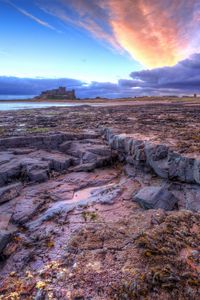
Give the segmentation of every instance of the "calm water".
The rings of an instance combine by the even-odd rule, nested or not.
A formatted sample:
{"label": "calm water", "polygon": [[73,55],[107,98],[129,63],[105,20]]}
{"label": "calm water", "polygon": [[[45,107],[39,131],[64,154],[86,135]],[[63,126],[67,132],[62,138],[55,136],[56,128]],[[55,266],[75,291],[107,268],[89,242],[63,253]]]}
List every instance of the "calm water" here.
{"label": "calm water", "polygon": [[9,102],[4,103],[0,102],[0,111],[14,110],[25,109],[43,108],[51,107],[55,106],[58,107],[62,107],[79,106],[87,104],[85,103],[76,104],[70,103],[62,103],[44,102],[40,103],[26,102],[25,103],[17,102],[7,103]]}
{"label": "calm water", "polygon": [[18,100],[23,99],[30,99],[35,97],[37,95],[0,95],[0,100],[15,100],[20,99]]}
{"label": "calm water", "polygon": [[[34,103],[27,100],[26,102],[11,102],[5,101],[5,103],[2,101],[0,103],[0,111],[13,110],[25,109],[44,108],[55,106],[58,107],[66,107],[73,106],[82,105],[84,104],[80,102],[80,104],[66,103],[46,102],[39,103],[39,102]],[[21,100],[25,99],[29,99],[35,96],[26,95],[22,95],[18,96],[14,95],[0,95],[0,100],[9,100],[17,99]]]}

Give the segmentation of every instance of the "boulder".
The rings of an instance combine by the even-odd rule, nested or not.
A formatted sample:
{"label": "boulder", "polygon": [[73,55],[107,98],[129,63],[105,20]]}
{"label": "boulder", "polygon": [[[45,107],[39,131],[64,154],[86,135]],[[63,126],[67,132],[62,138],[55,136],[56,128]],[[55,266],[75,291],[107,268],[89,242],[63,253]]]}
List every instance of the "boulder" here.
{"label": "boulder", "polygon": [[149,186],[151,187],[146,187],[141,189],[136,195],[133,195],[133,201],[137,202],[142,208],[147,209],[161,209],[169,211],[173,210],[178,202],[178,199],[165,187]]}
{"label": "boulder", "polygon": [[137,169],[133,166],[129,164],[126,164],[124,168],[125,174],[129,177],[136,177],[137,171]]}
{"label": "boulder", "polygon": [[114,154],[111,156],[98,156],[96,162],[96,168],[99,168],[107,166],[112,164],[115,159],[116,159],[116,155]]}
{"label": "boulder", "polygon": [[67,141],[59,145],[59,150],[64,153],[66,153],[70,148],[72,144],[72,141]]}
{"label": "boulder", "polygon": [[132,148],[133,139],[130,137],[126,137],[124,140],[124,152],[129,155]]}
{"label": "boulder", "polygon": [[47,153],[45,157],[42,157],[42,160],[45,161],[49,161],[50,164],[49,165],[50,170],[53,170],[57,172],[61,172],[68,169],[72,163],[72,157],[58,153]]}
{"label": "boulder", "polygon": [[182,155],[172,151],[169,154],[168,158],[169,170],[169,178],[175,180],[188,183],[195,183],[198,177],[198,169],[196,166],[196,159],[187,157],[183,157]]}
{"label": "boulder", "polygon": [[87,150],[90,152],[101,156],[107,156],[111,155],[112,152],[111,151],[110,147],[109,147],[102,145],[95,145]]}
{"label": "boulder", "polygon": [[147,160],[147,164],[151,167],[158,176],[162,178],[166,178],[167,179],[169,174],[168,173],[169,166],[168,163],[168,152],[169,150],[167,146],[163,145],[155,145],[150,143],[146,143],[145,147],[145,151]]}
{"label": "boulder", "polygon": [[24,179],[28,181],[40,183],[48,180],[48,176],[50,169],[50,162],[48,161],[43,161],[39,159],[27,158],[22,161],[23,173]]}
{"label": "boulder", "polygon": [[32,169],[27,172],[28,179],[27,177],[27,179],[31,182],[37,183],[41,183],[47,181],[49,179],[48,172],[47,170],[41,169]]}
{"label": "boulder", "polygon": [[95,154],[90,152],[86,152],[86,154],[85,152],[82,158],[82,162],[85,163],[95,163],[97,160],[97,155],[95,155]]}
{"label": "boulder", "polygon": [[118,135],[110,135],[109,140],[108,141],[111,148],[112,149],[117,150],[118,148]]}
{"label": "boulder", "polygon": [[4,186],[6,184],[19,177],[21,172],[21,166],[19,161],[14,159],[9,162],[2,165],[0,172],[0,186]]}
{"label": "boulder", "polygon": [[116,149],[119,151],[124,152],[125,150],[125,144],[126,134],[120,134],[115,136]]}
{"label": "boulder", "polygon": [[131,148],[131,154],[134,160],[144,162],[146,161],[146,155],[144,150],[145,144],[143,141],[139,140],[133,140]]}
{"label": "boulder", "polygon": [[111,137],[113,137],[114,136],[113,129],[111,128],[105,128],[104,130],[103,128],[103,133],[104,137],[109,143],[110,145],[110,141]]}
{"label": "boulder", "polygon": [[84,154],[87,148],[87,146],[79,143],[80,142],[68,142],[63,144],[62,143],[60,150],[61,148],[61,151],[69,155],[74,157],[81,158]]}
{"label": "boulder", "polygon": [[182,184],[177,182],[170,185],[170,190],[174,195],[175,197],[179,199],[178,205],[180,210],[183,209],[194,211],[200,211],[200,186],[196,184]]}

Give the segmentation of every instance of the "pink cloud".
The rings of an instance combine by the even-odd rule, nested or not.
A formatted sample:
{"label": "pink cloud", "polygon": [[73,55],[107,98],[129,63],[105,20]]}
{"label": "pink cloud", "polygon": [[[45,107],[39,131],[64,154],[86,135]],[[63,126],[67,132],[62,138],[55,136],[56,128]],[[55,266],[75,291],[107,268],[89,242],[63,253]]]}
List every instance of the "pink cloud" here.
{"label": "pink cloud", "polygon": [[[114,48],[120,50],[122,49],[128,52],[133,58],[137,60],[145,66],[150,68],[175,65],[180,60],[197,51],[200,42],[197,38],[197,33],[200,28],[199,22],[200,10],[199,0],[122,0],[92,0],[57,0],[57,5],[52,6],[46,3],[46,9],[65,22],[73,22],[76,26],[80,26],[92,34],[94,37],[107,42]],[[68,13],[69,7],[74,14]]]}
{"label": "pink cloud", "polygon": [[178,0],[170,1],[150,0],[139,0],[134,2],[130,0],[119,1],[117,0],[109,0],[109,9],[111,13],[109,21],[115,37],[119,44],[131,54],[134,58],[138,60],[146,66],[151,68],[155,67],[175,65],[179,61],[190,54],[188,50],[193,34],[192,34],[194,23],[194,8],[197,1],[193,0],[188,1]]}

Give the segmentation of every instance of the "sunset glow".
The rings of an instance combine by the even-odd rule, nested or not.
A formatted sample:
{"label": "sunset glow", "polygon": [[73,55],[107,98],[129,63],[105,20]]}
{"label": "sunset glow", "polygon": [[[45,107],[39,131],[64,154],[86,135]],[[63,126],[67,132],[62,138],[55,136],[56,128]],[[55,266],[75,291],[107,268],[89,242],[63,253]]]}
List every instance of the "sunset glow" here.
{"label": "sunset glow", "polygon": [[[80,97],[99,94],[114,97],[118,95],[146,94],[146,79],[142,82],[131,75],[140,73],[139,78],[143,78],[144,71],[149,70],[152,78],[147,80],[149,93],[156,93],[156,89],[160,88],[159,82],[167,80],[165,74],[167,68],[167,74],[171,74],[169,79],[173,84],[169,90],[162,86],[162,93],[180,93],[182,89],[174,90],[174,86],[187,87],[189,91],[193,85],[197,86],[196,72],[187,69],[185,65],[198,68],[200,41],[199,37],[200,27],[200,0],[185,1],[181,0],[92,0],[57,0],[53,1],[43,0],[0,0],[0,32],[2,42],[0,48],[0,62],[2,81],[12,81],[14,94],[16,92],[15,83],[21,78],[24,84],[17,88],[18,93],[33,93],[34,89],[25,78],[36,78],[36,90],[41,91],[42,87],[47,84],[46,79],[54,80],[55,87],[61,82],[66,81],[71,88],[78,87]],[[173,83],[179,78],[185,80],[185,75],[191,71],[191,77],[187,84],[177,84]],[[157,83],[154,87],[155,74],[161,74],[159,81],[156,76]],[[12,80],[2,76],[15,77]],[[181,74],[176,74],[181,68]],[[2,90],[5,94],[6,87]],[[191,79],[194,83],[190,83]]]}

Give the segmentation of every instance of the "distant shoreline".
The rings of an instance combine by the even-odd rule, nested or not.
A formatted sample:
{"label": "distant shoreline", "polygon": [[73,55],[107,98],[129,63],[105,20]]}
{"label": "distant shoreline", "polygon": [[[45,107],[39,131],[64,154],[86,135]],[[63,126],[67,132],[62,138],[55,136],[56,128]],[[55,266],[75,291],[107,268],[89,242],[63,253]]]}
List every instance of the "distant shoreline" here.
{"label": "distant shoreline", "polygon": [[[103,98],[93,99],[67,100],[51,99],[38,99],[29,98],[25,99],[11,99],[13,100],[4,99],[6,100],[0,99],[0,104],[3,103],[40,103],[65,104],[79,104],[77,105],[84,104],[85,102],[86,106],[88,104],[101,104],[106,103],[104,104],[112,103],[112,104],[116,102],[118,103],[121,102],[138,102],[136,101],[140,99],[135,98],[123,99],[107,99]],[[148,98],[144,99],[147,100]]]}
{"label": "distant shoreline", "polygon": [[143,96],[145,97],[129,98],[117,98],[113,99],[103,98],[94,98],[70,100],[66,99],[67,100],[51,99],[36,99],[32,98],[20,99],[11,99],[13,100],[4,99],[6,100],[0,99],[0,104],[7,103],[7,104],[12,103],[33,103],[37,104],[41,103],[49,103],[62,105],[66,104],[83,105],[97,104],[96,105],[100,104],[104,104],[107,106],[112,105],[110,106],[117,105],[125,105],[132,104],[136,105],[141,103],[141,102],[149,104],[149,103],[153,102],[160,103],[183,102],[185,102],[190,101],[191,103],[200,101],[200,97],[195,98],[193,97],[180,97],[175,98],[171,97],[153,96]]}
{"label": "distant shoreline", "polygon": [[[3,102],[3,103],[8,102],[8,103],[15,102],[22,102],[22,103],[26,102],[41,103],[45,102],[60,103],[64,104],[67,103],[72,103],[89,102],[96,103],[101,102],[112,101],[118,101],[122,99],[102,99],[104,98],[96,99],[87,99],[73,100],[69,100],[49,99],[39,99],[27,98],[25,99],[10,99],[12,100],[4,99],[0,99],[0,103]],[[126,101],[124,100],[126,99],[122,100],[122,101]],[[130,102],[130,99],[129,100]]]}

